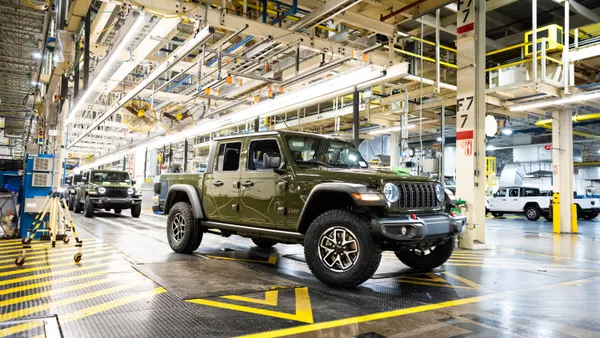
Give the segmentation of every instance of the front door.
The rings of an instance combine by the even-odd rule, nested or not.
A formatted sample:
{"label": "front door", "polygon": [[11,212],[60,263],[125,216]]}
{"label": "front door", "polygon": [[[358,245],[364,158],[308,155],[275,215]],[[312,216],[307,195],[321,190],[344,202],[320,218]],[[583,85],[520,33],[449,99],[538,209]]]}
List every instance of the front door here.
{"label": "front door", "polygon": [[246,158],[240,181],[240,219],[244,224],[267,227],[280,227],[285,225],[286,188],[284,179],[272,168],[265,168],[264,156],[277,157],[282,158],[280,147],[276,139],[272,138],[264,139],[256,138],[250,140]]}
{"label": "front door", "polygon": [[239,215],[239,191],[240,169],[240,163],[242,148],[242,142],[237,141],[235,142],[224,140],[217,144],[217,153],[212,170],[207,171],[204,188],[205,189],[203,205],[207,218],[211,220],[232,223],[237,223]]}
{"label": "front door", "polygon": [[495,193],[494,197],[490,199],[489,204],[489,209],[492,211],[496,212],[505,211],[507,200],[507,190],[505,189],[500,189]]}

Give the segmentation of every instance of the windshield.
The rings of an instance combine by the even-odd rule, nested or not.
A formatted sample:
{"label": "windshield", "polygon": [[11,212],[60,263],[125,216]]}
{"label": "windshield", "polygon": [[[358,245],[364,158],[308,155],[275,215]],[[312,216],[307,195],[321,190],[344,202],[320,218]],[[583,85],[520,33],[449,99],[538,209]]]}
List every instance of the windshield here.
{"label": "windshield", "polygon": [[130,178],[128,173],[124,172],[107,172],[95,171],[91,173],[91,181],[112,182],[123,182],[130,183]]}
{"label": "windshield", "polygon": [[73,183],[76,183],[81,182],[82,175],[78,174],[76,175],[74,175],[73,178]]}
{"label": "windshield", "polygon": [[453,178],[450,178],[446,177],[445,179],[444,177],[444,182],[445,186],[455,186],[456,184]]}
{"label": "windshield", "polygon": [[287,143],[293,158],[296,163],[312,163],[327,166],[336,167],[368,168],[367,162],[363,158],[358,150],[352,143],[328,138],[299,135],[286,136]]}

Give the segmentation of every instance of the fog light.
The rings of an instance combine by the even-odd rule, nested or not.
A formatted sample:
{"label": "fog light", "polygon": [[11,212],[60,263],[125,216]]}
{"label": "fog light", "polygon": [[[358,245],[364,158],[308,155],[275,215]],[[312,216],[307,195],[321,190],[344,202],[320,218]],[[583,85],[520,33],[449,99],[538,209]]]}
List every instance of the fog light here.
{"label": "fog light", "polygon": [[402,236],[406,236],[408,231],[407,232],[407,228],[405,227],[401,227],[401,234]]}

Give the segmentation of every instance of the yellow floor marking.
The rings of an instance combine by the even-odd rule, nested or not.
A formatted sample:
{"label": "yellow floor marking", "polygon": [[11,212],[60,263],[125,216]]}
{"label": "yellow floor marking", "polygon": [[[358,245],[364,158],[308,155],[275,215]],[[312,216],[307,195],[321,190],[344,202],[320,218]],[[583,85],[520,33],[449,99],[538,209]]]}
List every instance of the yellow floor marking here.
{"label": "yellow floor marking", "polygon": [[[444,302],[424,305],[408,308],[355,317],[319,323],[260,333],[243,336],[243,338],[256,338],[279,337],[316,331],[334,328],[366,322],[396,317],[440,309],[501,298],[505,296],[523,292],[539,291],[564,286],[563,283],[552,284],[516,290],[506,291],[488,295],[467,298]],[[569,282],[572,284],[585,283],[600,279],[600,276]]]}
{"label": "yellow floor marking", "polygon": [[278,302],[278,291],[277,290],[273,291],[266,291],[263,299],[257,299],[253,298],[234,295],[226,296],[222,296],[221,298],[240,301],[273,306],[277,306]]}
{"label": "yellow floor marking", "polygon": [[[76,263],[73,261],[69,261],[69,262],[57,264],[53,264],[36,267],[19,267],[12,271],[6,271],[0,272],[0,277],[15,275],[30,272],[52,269],[61,267],[78,265],[82,263]],[[93,257],[98,255],[97,253],[92,255],[88,255]],[[27,264],[27,262],[24,263]]]}
{"label": "yellow floor marking", "polygon": [[[159,287],[152,290],[135,294],[114,300],[96,305],[71,313],[61,316],[61,323],[64,323],[79,319],[105,311],[121,306],[143,299],[147,297],[157,295],[166,292],[165,288]],[[39,321],[22,324],[0,330],[0,337],[3,337],[12,335],[38,327],[42,325]]]}
{"label": "yellow floor marking", "polygon": [[[23,265],[28,266],[44,264],[52,266],[52,263],[62,261],[69,261],[73,262],[73,256],[76,251],[72,254],[63,255],[58,257],[53,257],[48,261],[47,256],[43,257],[38,257],[30,260],[31,256],[26,256],[25,264]],[[84,257],[93,257],[101,255],[110,255],[114,253],[119,253],[119,251],[114,249],[99,249],[97,250],[93,250],[83,251]],[[12,260],[8,260],[11,264],[0,265],[0,269],[17,269],[21,268],[14,264],[14,259],[10,259]],[[6,261],[0,261],[1,263]]]}
{"label": "yellow floor marking", "polygon": [[256,308],[245,306],[208,300],[202,299],[185,300],[187,302],[210,306],[214,307],[243,312],[291,320],[307,323],[313,323],[312,309],[308,292],[308,288],[304,287],[295,289],[296,303],[296,310],[295,314]]}
{"label": "yellow floor marking", "polygon": [[[64,257],[68,256],[73,257],[69,251],[74,252],[78,251],[76,247],[65,248],[57,249],[40,253],[28,253],[26,257],[28,262],[32,259],[41,258],[47,258]],[[117,250],[110,246],[94,246],[92,247],[88,246],[84,246],[82,249],[83,253],[89,252],[91,250]],[[21,256],[21,252],[15,254],[9,255],[0,255],[0,257],[10,257],[12,258],[1,259],[0,263],[13,262],[15,257]]]}
{"label": "yellow floor marking", "polygon": [[268,264],[276,264],[277,260],[277,255],[273,254],[272,254],[267,261],[261,260],[249,259],[241,258],[229,257],[221,256],[207,255],[206,257],[210,258],[211,259],[226,260],[231,261],[239,261],[250,262]]}
{"label": "yellow floor marking", "polygon": [[85,274],[78,275],[62,278],[45,281],[41,282],[37,282],[21,286],[10,288],[5,288],[0,291],[0,295],[2,295],[24,291],[39,288],[50,285],[57,285],[63,283],[81,279],[104,275],[108,274],[108,271],[99,271]]}
{"label": "yellow floor marking", "polygon": [[[0,241],[0,250],[11,247],[18,247],[22,246],[22,244],[21,240],[12,240],[8,242]],[[101,240],[92,238],[80,238],[80,240],[82,240],[87,243],[97,243],[101,242]],[[51,242],[47,241],[33,240],[30,245],[35,246],[35,245],[46,244],[46,245],[50,243]],[[71,237],[71,240],[75,239]]]}
{"label": "yellow floor marking", "polygon": [[448,283],[448,281],[433,273],[428,273],[424,275],[428,277],[427,278],[411,276],[401,276],[402,279],[412,280],[428,282]]}
{"label": "yellow floor marking", "polygon": [[478,291],[488,291],[486,288],[468,279],[448,271],[447,271],[442,272],[442,273],[469,286],[474,289]]}
{"label": "yellow floor marking", "polygon": [[[55,248],[52,248],[50,244],[39,245],[30,249],[26,249],[29,254],[37,254],[45,252],[49,253],[65,251],[70,249],[72,250],[77,248],[72,243],[66,244],[57,242]],[[0,252],[0,256],[5,257],[15,256],[19,256],[23,249],[21,248],[14,249]],[[88,246],[84,243],[82,248],[89,248],[90,246],[94,247],[98,247],[98,245],[91,244]],[[12,255],[6,255],[10,253]]]}
{"label": "yellow floor marking", "polygon": [[106,289],[84,294],[79,296],[67,298],[30,307],[6,313],[0,314],[0,321],[5,321],[27,316],[50,309],[51,308],[62,306],[75,303],[104,295],[109,295],[116,292],[128,289],[143,283],[151,283],[148,279],[143,281],[136,281]]}
{"label": "yellow floor marking", "polygon": [[94,269],[107,266],[111,264],[111,261],[106,263],[85,265],[83,264],[76,265],[76,267],[71,269],[67,269],[53,272],[49,272],[22,277],[5,280],[0,281],[0,285],[5,285],[23,282],[24,281],[36,280],[41,278],[55,276],[69,274],[87,270]]}
{"label": "yellow floor marking", "polygon": [[0,337],[4,337],[14,335],[17,333],[36,328],[42,326],[42,321],[36,320],[38,321],[25,322],[27,323],[20,324],[3,329],[0,330]]}
{"label": "yellow floor marking", "polygon": [[6,306],[37,299],[69,292],[86,288],[97,285],[104,284],[117,279],[117,277],[113,276],[109,276],[108,278],[86,282],[81,284],[73,285],[61,288],[53,289],[32,294],[25,296],[8,299],[9,300],[0,301],[0,306]]}

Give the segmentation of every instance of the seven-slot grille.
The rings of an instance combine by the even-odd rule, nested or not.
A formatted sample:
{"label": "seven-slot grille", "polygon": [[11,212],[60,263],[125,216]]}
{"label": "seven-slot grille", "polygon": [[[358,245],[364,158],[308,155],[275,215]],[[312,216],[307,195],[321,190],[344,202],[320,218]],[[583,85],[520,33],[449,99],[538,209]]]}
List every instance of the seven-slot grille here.
{"label": "seven-slot grille", "polygon": [[399,208],[406,209],[440,208],[440,203],[437,198],[435,189],[436,183],[402,183],[397,185],[400,193],[398,204],[399,202]]}
{"label": "seven-slot grille", "polygon": [[106,191],[104,195],[108,197],[128,197],[127,188],[115,187],[106,187]]}

